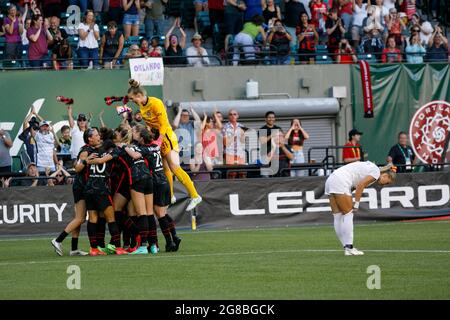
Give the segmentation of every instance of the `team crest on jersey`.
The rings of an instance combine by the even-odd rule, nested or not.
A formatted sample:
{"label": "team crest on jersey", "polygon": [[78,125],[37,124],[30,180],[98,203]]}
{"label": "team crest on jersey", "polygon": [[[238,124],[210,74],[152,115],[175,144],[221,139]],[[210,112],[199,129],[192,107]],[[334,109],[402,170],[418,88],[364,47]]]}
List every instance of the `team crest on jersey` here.
{"label": "team crest on jersey", "polygon": [[148,117],[152,116],[151,115],[151,112],[149,111],[148,111],[144,114]]}
{"label": "team crest on jersey", "polygon": [[418,109],[411,120],[410,129],[410,138],[413,149],[416,155],[422,162],[431,164],[445,162],[450,160],[450,152],[448,152],[450,133],[450,103],[443,101],[432,101]]}

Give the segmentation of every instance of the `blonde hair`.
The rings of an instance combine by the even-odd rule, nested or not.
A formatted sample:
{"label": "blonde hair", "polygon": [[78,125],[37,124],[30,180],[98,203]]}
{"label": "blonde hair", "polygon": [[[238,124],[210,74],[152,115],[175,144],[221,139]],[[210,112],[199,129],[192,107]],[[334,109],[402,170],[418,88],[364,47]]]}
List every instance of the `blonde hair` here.
{"label": "blonde hair", "polygon": [[132,131],[130,126],[125,124],[121,124],[116,130],[120,134],[121,138],[119,142],[127,144],[130,144],[132,140]]}
{"label": "blonde hair", "polygon": [[130,86],[128,90],[129,95],[130,93],[134,95],[138,94],[147,95],[147,94],[146,90],[141,87],[139,82],[138,81],[133,79],[129,79],[129,84]]}
{"label": "blonde hair", "polygon": [[388,174],[388,175],[392,182],[393,181],[396,179],[396,175],[397,167],[395,166],[391,163],[387,164],[387,165],[380,168],[380,174],[384,174],[384,173]]}

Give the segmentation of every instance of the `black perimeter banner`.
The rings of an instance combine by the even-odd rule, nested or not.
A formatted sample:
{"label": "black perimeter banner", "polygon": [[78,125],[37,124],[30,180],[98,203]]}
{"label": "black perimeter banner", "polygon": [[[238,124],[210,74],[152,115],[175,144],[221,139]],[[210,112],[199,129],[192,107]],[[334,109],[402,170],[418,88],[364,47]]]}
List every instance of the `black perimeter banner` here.
{"label": "black perimeter banner", "polygon": [[[269,178],[226,180],[214,180],[195,183],[204,200],[196,210],[198,229],[215,228],[243,228],[333,223],[327,198],[324,194],[324,184],[327,177],[303,177],[301,178]],[[374,185],[364,191],[360,209],[355,216],[355,221],[387,221],[417,219],[450,215],[450,172],[431,172],[427,173],[399,174],[396,184],[380,188]],[[71,186],[45,187],[0,189],[0,236],[50,234],[60,232],[72,218],[74,210]],[[182,185],[175,183],[177,203],[169,208],[169,212],[179,227],[191,228],[191,214],[185,211],[189,199]]]}

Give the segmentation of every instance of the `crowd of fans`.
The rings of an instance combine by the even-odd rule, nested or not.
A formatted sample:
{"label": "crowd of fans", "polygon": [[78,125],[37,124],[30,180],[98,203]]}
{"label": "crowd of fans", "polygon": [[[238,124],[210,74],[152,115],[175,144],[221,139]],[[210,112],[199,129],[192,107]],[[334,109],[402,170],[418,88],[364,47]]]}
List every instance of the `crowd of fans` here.
{"label": "crowd of fans", "polygon": [[[431,15],[425,16],[421,10],[423,3],[419,0],[187,0],[195,10],[193,25],[195,33],[190,37],[191,45],[187,44],[187,33],[184,27],[190,25],[182,11],[170,11],[176,0],[39,0],[1,1],[5,8],[0,20],[1,26],[0,33],[3,43],[3,65],[23,60],[22,66],[36,68],[71,69],[75,66],[94,68],[113,68],[126,65],[127,59],[146,56],[155,57],[163,56],[166,65],[182,65],[201,66],[213,63],[211,55],[218,55],[233,65],[262,63],[269,64],[315,63],[353,63],[361,59],[377,62],[394,63],[398,62],[421,63],[425,61],[449,61],[448,42],[443,23],[438,21],[439,0],[428,1]],[[79,5],[82,20],[78,24],[70,18],[73,13],[68,5]],[[212,37],[213,50],[208,52],[203,45],[206,37]]]}
{"label": "crowd of fans", "polygon": [[[303,165],[307,162],[303,150],[304,144],[310,137],[299,118],[293,119],[288,130],[284,131],[277,125],[275,112],[270,111],[265,114],[265,124],[259,128],[248,128],[239,121],[239,112],[235,109],[229,109],[226,123],[221,112],[215,110],[212,115],[203,114],[203,118],[192,108],[188,110],[180,107],[171,124],[177,135],[180,148],[180,157],[185,168],[190,170],[193,180],[208,180],[212,178],[244,178],[248,176],[246,166],[251,165],[263,168],[271,167],[272,162],[276,164],[271,170],[262,170],[260,176],[267,177],[299,177],[311,174],[310,167]],[[20,186],[62,185],[72,183],[71,175],[79,150],[84,146],[83,133],[91,127],[92,115],[79,114],[76,118],[73,114],[72,105],[68,105],[69,124],[61,127],[60,132],[56,133],[50,124],[37,113],[33,107],[23,124],[23,131],[19,137],[24,143],[25,157],[21,160],[25,177],[14,177],[9,149],[14,145],[8,132],[0,129],[0,165],[1,187]],[[402,166],[399,172],[409,172],[412,168],[407,166],[414,164],[415,157],[411,147],[407,146],[407,134],[401,131],[398,144],[391,148],[387,161]],[[349,133],[349,142],[343,146],[342,155],[344,163],[364,160],[368,155],[363,154],[360,142],[362,132],[352,129]],[[140,112],[123,112],[120,124],[133,126],[144,123]],[[248,130],[256,130],[251,132],[257,140],[259,152],[256,161],[249,153]],[[98,116],[100,127],[99,132],[109,131],[103,120],[103,111]],[[318,171],[313,171],[314,175],[323,175]],[[219,170],[224,169],[225,176]]]}

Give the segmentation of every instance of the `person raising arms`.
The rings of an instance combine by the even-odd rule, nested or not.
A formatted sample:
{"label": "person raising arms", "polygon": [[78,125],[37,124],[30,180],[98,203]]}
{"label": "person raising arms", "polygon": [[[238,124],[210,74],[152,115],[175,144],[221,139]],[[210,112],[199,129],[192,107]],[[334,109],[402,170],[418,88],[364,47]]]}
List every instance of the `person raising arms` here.
{"label": "person raising arms", "polygon": [[163,159],[164,172],[167,178],[171,191],[173,197],[173,173],[184,186],[188,192],[191,199],[186,211],[192,211],[202,200],[188,174],[181,168],[180,163],[178,141],[177,137],[170,124],[164,104],[159,98],[148,96],[146,90],[140,86],[139,82],[133,79],[129,80],[128,98],[139,106],[142,116],[145,122],[150,128],[158,130],[163,139],[161,147],[161,152]]}

